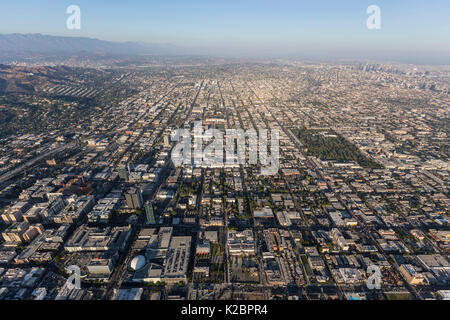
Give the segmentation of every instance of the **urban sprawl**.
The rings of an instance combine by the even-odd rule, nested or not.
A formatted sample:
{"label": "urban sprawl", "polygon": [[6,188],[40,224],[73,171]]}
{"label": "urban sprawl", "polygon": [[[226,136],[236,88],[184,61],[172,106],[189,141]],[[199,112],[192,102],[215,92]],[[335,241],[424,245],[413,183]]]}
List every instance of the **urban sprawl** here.
{"label": "urban sprawl", "polygon": [[[95,65],[63,67],[54,66],[0,65],[0,70],[5,79],[0,85],[0,299],[71,300],[105,299],[124,300],[220,300],[419,299],[450,299],[450,202],[449,153],[450,69],[430,66],[356,63],[340,64],[287,61],[207,61],[186,59],[180,62],[152,61],[143,66],[116,62],[114,67]],[[204,130],[279,130],[279,168],[274,174],[261,175],[261,163],[248,163],[255,149],[245,148],[247,161],[226,161],[215,163],[192,162],[174,163],[171,153],[178,143],[172,134],[178,129],[194,130],[194,124],[201,121]],[[68,281],[71,265],[80,268],[80,288]],[[371,279],[379,284],[378,288],[368,285]]]}

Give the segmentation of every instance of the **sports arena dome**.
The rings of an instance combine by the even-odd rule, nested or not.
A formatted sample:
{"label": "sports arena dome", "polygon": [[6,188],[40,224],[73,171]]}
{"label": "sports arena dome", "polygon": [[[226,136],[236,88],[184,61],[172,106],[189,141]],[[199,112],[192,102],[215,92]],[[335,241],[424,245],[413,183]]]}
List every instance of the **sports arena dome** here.
{"label": "sports arena dome", "polygon": [[146,264],[146,259],[144,256],[140,255],[133,258],[130,264],[130,268],[134,271],[136,271],[142,269]]}

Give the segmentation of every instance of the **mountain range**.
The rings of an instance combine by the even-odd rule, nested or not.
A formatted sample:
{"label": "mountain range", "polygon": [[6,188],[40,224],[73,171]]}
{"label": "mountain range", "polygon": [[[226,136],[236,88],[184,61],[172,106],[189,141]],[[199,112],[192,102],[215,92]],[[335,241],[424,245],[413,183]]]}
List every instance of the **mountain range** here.
{"label": "mountain range", "polygon": [[174,45],[168,44],[150,44],[134,42],[114,42],[96,39],[94,38],[54,36],[38,34],[0,34],[0,54],[20,54],[27,53],[50,54],[73,54],[84,53],[107,54],[153,54],[157,55],[162,54],[183,54],[183,49]]}

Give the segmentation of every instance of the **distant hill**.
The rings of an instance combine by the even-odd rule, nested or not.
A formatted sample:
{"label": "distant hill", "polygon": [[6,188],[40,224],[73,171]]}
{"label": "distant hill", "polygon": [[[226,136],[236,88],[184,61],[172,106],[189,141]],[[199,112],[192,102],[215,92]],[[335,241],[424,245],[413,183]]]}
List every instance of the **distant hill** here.
{"label": "distant hill", "polygon": [[45,87],[49,85],[54,85],[70,81],[70,76],[73,71],[73,69],[64,66],[50,67],[33,67],[33,68],[17,66],[11,66],[0,64],[0,94],[5,93],[30,93],[42,90]]}
{"label": "distant hill", "polygon": [[176,46],[169,44],[149,44],[133,42],[112,42],[92,38],[52,36],[39,34],[0,34],[0,54],[19,54],[28,53],[51,54],[74,54],[86,52],[86,53],[107,54],[181,54],[182,49]]}

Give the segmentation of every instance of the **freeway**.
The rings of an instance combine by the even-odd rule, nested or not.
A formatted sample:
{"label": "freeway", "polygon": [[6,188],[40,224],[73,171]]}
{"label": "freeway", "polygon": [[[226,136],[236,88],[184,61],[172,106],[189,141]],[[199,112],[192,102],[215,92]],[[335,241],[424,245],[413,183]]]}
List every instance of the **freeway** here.
{"label": "freeway", "polygon": [[7,173],[0,177],[0,184],[4,183],[13,178],[24,171],[32,167],[37,163],[42,160],[48,157],[58,153],[64,150],[74,147],[77,143],[69,143],[71,144],[66,144],[58,147],[54,149],[48,151],[36,157],[21,165],[15,169]]}

